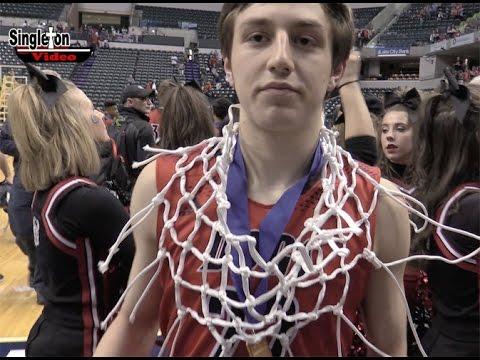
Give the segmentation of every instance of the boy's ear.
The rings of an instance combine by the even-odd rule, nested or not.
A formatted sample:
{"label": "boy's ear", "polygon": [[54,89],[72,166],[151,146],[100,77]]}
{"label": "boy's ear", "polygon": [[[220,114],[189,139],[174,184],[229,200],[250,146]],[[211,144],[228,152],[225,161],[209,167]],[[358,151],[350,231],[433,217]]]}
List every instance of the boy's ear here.
{"label": "boy's ear", "polygon": [[346,64],[346,60],[344,61],[339,64],[334,68],[330,77],[329,83],[327,88],[327,92],[331,92],[338,86],[339,82],[343,75],[345,70]]}
{"label": "boy's ear", "polygon": [[224,67],[226,75],[226,80],[233,89],[234,87],[234,80],[230,62],[229,58],[225,57],[224,57],[223,61],[224,63]]}

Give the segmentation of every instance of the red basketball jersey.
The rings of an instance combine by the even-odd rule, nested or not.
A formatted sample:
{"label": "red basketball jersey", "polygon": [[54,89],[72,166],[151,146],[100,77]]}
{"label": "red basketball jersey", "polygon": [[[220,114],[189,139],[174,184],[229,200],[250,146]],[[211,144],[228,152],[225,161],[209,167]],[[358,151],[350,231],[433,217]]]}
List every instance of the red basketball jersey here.
{"label": "red basketball jersey", "polygon": [[[158,279],[162,289],[162,296],[160,304],[160,327],[163,335],[167,335],[174,325],[173,333],[166,341],[162,350],[162,355],[191,356],[218,356],[222,350],[207,326],[202,325],[188,312],[180,322],[177,321],[176,290],[166,259]],[[294,356],[337,356],[336,332],[337,317],[328,312],[323,314],[316,320],[299,329],[292,338],[289,346]],[[283,234],[277,250],[294,242],[304,228],[305,220],[311,217],[322,193],[321,181],[316,181],[308,190],[303,193],[297,203],[292,216]],[[355,314],[366,294],[367,283],[372,267],[366,260],[362,259],[349,271],[349,285],[343,311],[353,324],[355,318]],[[301,312],[310,312],[315,308],[322,286],[317,283],[306,288],[296,288],[295,298],[287,312],[291,315]],[[177,233],[177,242],[183,243],[193,231],[195,223],[195,214],[187,202],[182,204],[174,228]],[[201,286],[203,263],[189,251],[181,265],[183,270],[177,274],[183,279],[194,285]],[[338,304],[343,295],[346,279],[345,275],[339,274],[333,279],[325,282],[325,292],[321,307]],[[157,161],[157,190],[161,191],[175,172],[175,165],[179,157],[175,156],[162,156]],[[183,306],[193,309],[204,318],[201,293],[180,285],[177,297]],[[249,201],[249,210],[251,234],[258,239],[259,225],[271,207]],[[355,193],[359,198],[365,212],[370,208],[373,197],[374,186],[357,174]],[[360,236],[354,236],[347,242],[350,253],[346,258],[346,263],[350,262],[355,256],[362,253],[367,244],[364,225],[361,225],[363,231]],[[210,239],[211,229],[203,221],[193,239],[193,245],[201,252],[206,251]],[[165,195],[165,199],[170,201],[169,218],[175,213],[181,194],[181,180],[177,177]],[[177,270],[184,250],[172,239],[170,231],[164,229],[167,233],[163,246],[172,256]],[[186,190],[191,191],[197,184],[203,173],[203,161],[198,161],[186,174]],[[221,277],[221,267],[210,263],[207,274],[207,280],[211,288],[219,288]],[[341,338],[343,355],[347,354],[353,338],[353,331],[341,320]],[[212,196],[212,187],[207,184],[201,187],[194,200],[198,209]],[[225,242],[218,235],[209,251],[211,256],[219,258],[224,254]],[[350,198],[342,209],[356,221],[361,218],[354,199]],[[210,315],[225,316],[218,300],[210,298],[207,308]],[[268,342],[274,356],[288,356],[277,339],[269,338]],[[238,341],[233,347],[233,355],[238,356],[248,356],[244,341]],[[359,163],[360,167],[367,172],[378,182],[380,178],[380,169]],[[213,221],[217,220],[216,202],[212,201],[203,213]],[[161,205],[158,210],[157,235],[159,239],[164,225],[163,219],[165,207]],[[340,257],[338,256],[324,267],[325,274],[330,274],[340,266]],[[216,328],[225,340],[230,338],[235,332],[234,328]],[[375,237],[375,210],[369,219],[371,238]],[[331,218],[324,224],[323,229],[332,229],[337,227],[336,218]],[[280,333],[285,333],[296,324],[283,321]],[[291,265],[288,257],[279,263],[279,267],[283,272]],[[326,244],[322,249],[324,260],[333,250]],[[349,184],[351,183],[351,168],[346,166],[345,170]],[[187,163],[200,153],[201,149],[190,153]],[[227,291],[235,292],[230,276]],[[317,262],[317,250],[312,253],[313,264]],[[268,282],[271,289],[276,283],[276,278]],[[251,289],[256,288],[252,281]],[[212,166],[214,159],[208,164]]]}

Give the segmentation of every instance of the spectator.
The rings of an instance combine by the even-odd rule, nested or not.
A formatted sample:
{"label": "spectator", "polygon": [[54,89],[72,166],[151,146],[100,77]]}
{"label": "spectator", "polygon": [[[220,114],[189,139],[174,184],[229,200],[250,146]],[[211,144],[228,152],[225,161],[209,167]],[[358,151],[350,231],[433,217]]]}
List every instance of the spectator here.
{"label": "spectator", "polygon": [[463,62],[462,69],[463,67],[463,71],[468,71],[469,67],[468,62],[469,64],[469,61],[467,57],[466,57]]}
{"label": "spectator", "polygon": [[461,4],[459,6],[458,13],[458,17],[461,21],[462,20],[465,18],[464,13],[464,9],[463,4]]}
{"label": "spectator", "polygon": [[159,148],[174,150],[178,148],[195,145],[202,141],[215,135],[212,112],[210,111],[207,99],[197,87],[179,84],[179,83],[167,80],[162,82],[159,86],[158,93],[158,100],[163,107],[162,116],[162,123],[160,129],[160,135]]}
{"label": "spectator", "polygon": [[105,109],[105,114],[104,112],[105,117],[104,119],[107,131],[108,135],[113,138],[115,133],[115,128],[119,127],[120,125],[120,116],[118,110],[117,105],[115,101],[109,100],[110,101],[106,101],[104,105]]}
{"label": "spectator", "polygon": [[127,79],[127,84],[129,85],[133,85],[135,82],[135,80],[132,74],[131,73]]}
{"label": "spectator", "polygon": [[11,230],[15,238],[15,242],[24,255],[28,258],[28,285],[36,291],[38,304],[43,304],[44,300],[41,293],[42,281],[37,268],[37,259],[34,242],[31,206],[33,198],[33,192],[27,191],[21,181],[20,164],[20,156],[16,142],[13,137],[11,129],[10,120],[9,118],[1,129],[0,136],[0,150],[2,153],[13,157],[14,161],[14,170],[13,185],[10,191],[10,195],[8,215]]}
{"label": "spectator", "polygon": [[449,25],[447,28],[447,32],[446,30],[447,36],[449,38],[453,38],[455,33],[454,29],[453,31],[453,26]]}
{"label": "spectator", "polygon": [[452,30],[451,30],[453,35],[452,38],[457,37],[461,34],[460,33],[454,24],[453,26],[452,24]]}
{"label": "spectator", "polygon": [[214,124],[216,132],[216,136],[222,136],[222,131],[223,127],[229,122],[228,115],[228,109],[232,103],[227,99],[223,97],[219,97],[213,101],[211,105],[212,107],[214,118]]}
{"label": "spectator", "polygon": [[457,4],[451,4],[451,9],[450,14],[452,18],[457,19],[458,15],[458,11]]}
{"label": "spectator", "polygon": [[179,74],[182,76],[184,76],[185,66],[184,62],[180,62],[178,66]]}
{"label": "spectator", "polygon": [[156,96],[158,94],[156,82],[156,79],[154,79],[152,83],[152,87],[151,87],[153,91],[152,95]]}
{"label": "spectator", "polygon": [[177,72],[178,57],[176,56],[171,56],[172,73],[175,75]]}
{"label": "spectator", "polygon": [[437,14],[437,21],[439,21],[443,19],[444,19],[444,14],[442,9],[440,8],[439,7]]}
{"label": "spectator", "polygon": [[145,88],[146,90],[150,90],[153,91],[152,87],[153,83],[153,81],[152,80],[148,80],[146,85]]}
{"label": "spectator", "polygon": [[151,154],[142,149],[146,145],[154,146],[155,142],[152,128],[149,123],[148,113],[151,109],[152,105],[150,98],[152,90],[147,90],[139,85],[129,85],[124,90],[122,96],[122,104],[119,109],[119,113],[122,118],[120,130],[120,134],[125,131],[124,139],[119,139],[119,133],[115,137],[118,146],[126,162],[131,178],[133,185],[140,173],[141,169],[132,169],[132,165],[135,161],[139,162],[145,160]]}
{"label": "spectator", "polygon": [[459,71],[462,70],[462,63],[459,56],[456,59],[456,61],[454,65],[454,67],[455,71]]}

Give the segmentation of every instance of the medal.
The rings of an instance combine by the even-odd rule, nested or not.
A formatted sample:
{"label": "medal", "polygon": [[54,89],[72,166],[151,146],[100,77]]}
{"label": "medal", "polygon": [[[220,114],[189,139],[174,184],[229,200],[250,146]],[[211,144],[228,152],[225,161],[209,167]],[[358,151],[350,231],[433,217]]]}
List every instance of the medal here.
{"label": "medal", "polygon": [[250,344],[246,343],[246,347],[248,351],[250,357],[272,357],[272,355],[269,347],[265,338],[256,343],[252,344]]}

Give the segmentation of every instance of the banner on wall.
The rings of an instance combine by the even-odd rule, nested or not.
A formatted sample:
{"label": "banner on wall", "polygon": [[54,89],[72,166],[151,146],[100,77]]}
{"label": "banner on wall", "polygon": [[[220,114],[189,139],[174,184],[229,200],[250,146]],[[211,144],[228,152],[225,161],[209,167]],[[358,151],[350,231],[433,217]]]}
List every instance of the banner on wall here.
{"label": "banner on wall", "polygon": [[451,47],[455,47],[473,43],[474,41],[475,43],[475,36],[474,32],[469,34],[464,35],[451,39]]}
{"label": "banner on wall", "polygon": [[440,51],[441,50],[446,50],[447,48],[447,44],[448,44],[447,40],[443,40],[435,43],[431,45],[430,46],[430,52]]}
{"label": "banner on wall", "polygon": [[376,54],[378,57],[393,56],[408,56],[410,53],[410,48],[376,48]]}
{"label": "banner on wall", "polygon": [[197,23],[188,22],[184,21],[181,21],[180,24],[179,23],[181,29],[189,30],[192,29],[197,29],[198,26]]}

